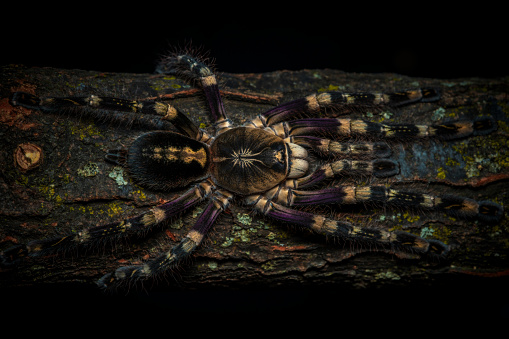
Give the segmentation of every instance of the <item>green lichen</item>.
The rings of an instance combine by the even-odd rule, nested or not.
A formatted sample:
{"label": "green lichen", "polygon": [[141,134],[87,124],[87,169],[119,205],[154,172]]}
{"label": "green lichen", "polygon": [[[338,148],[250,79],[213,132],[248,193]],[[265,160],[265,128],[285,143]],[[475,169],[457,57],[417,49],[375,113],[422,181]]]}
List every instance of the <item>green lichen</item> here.
{"label": "green lichen", "polygon": [[111,178],[118,184],[116,185],[123,186],[128,184],[128,183],[124,178],[124,172],[123,168],[119,166],[115,166],[112,170],[108,175]]}
{"label": "green lichen", "polygon": [[80,176],[85,177],[91,177],[96,175],[100,173],[99,169],[98,164],[93,162],[90,162],[85,165],[77,170],[77,174]]}
{"label": "green lichen", "polygon": [[[481,171],[484,170],[493,173],[498,173],[505,169],[509,168],[509,139],[504,135],[499,135],[495,135],[474,137],[462,143],[457,144],[452,147],[461,157],[464,163],[463,167],[467,178],[477,177],[481,175]],[[499,128],[503,129],[506,128],[505,123],[499,120]]]}
{"label": "green lichen", "polygon": [[232,245],[234,241],[234,238],[232,237],[227,236],[223,242],[220,246],[224,248],[228,247]]}
{"label": "green lichen", "polygon": [[421,232],[420,237],[423,238],[431,238],[433,237],[434,229],[433,229],[430,227],[425,227],[421,229]]}
{"label": "green lichen", "polygon": [[184,225],[183,219],[180,218],[180,219],[175,220],[174,222],[170,223],[169,228],[176,229],[181,229]]}
{"label": "green lichen", "polygon": [[235,224],[232,228],[232,232],[231,232],[230,236],[225,237],[225,241],[220,245],[223,247],[228,247],[234,243],[235,242],[251,242],[251,235],[258,232],[259,231],[255,228],[249,227],[251,228],[245,229],[236,225]]}
{"label": "green lichen", "polygon": [[391,271],[384,271],[386,272],[381,272],[376,274],[375,277],[376,280],[400,280],[401,278],[399,275]]}
{"label": "green lichen", "polygon": [[203,208],[199,207],[198,207],[194,209],[192,213],[192,217],[195,218],[196,218],[203,212]]}
{"label": "green lichen", "polygon": [[[232,226],[232,230],[229,236],[225,237],[224,242],[219,246],[223,247],[227,247],[231,246],[234,242],[251,242],[251,236],[256,233],[258,233],[258,229],[260,224],[257,225],[252,223],[252,217],[246,214],[237,213],[237,220],[244,226],[235,225]],[[247,228],[245,226],[251,226]]]}
{"label": "green lichen", "polygon": [[262,269],[266,271],[274,270],[276,265],[271,261],[267,261],[267,262],[261,265]]}
{"label": "green lichen", "polygon": [[446,112],[446,110],[442,107],[441,107],[437,109],[431,114],[431,120],[436,121],[444,119]]}
{"label": "green lichen", "polygon": [[237,213],[237,218],[241,224],[246,225],[251,225],[252,219],[250,215],[243,213],[245,214]]}

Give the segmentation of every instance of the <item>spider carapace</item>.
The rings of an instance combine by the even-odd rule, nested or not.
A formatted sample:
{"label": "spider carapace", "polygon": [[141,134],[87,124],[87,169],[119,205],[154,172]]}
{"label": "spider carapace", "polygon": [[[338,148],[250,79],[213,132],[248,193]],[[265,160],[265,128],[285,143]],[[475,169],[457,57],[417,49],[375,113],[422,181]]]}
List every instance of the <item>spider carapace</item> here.
{"label": "spider carapace", "polygon": [[215,130],[213,135],[197,127],[188,116],[164,100],[131,100],[91,95],[80,97],[42,97],[22,92],[12,93],[10,104],[50,113],[62,112],[72,115],[84,114],[102,116],[124,112],[170,121],[177,131],[161,130],[153,131],[140,135],[129,148],[107,151],[106,160],[125,167],[133,179],[148,189],[165,190],[185,189],[182,194],[142,214],[108,224],[88,227],[79,232],[17,245],[0,253],[0,266],[11,266],[23,258],[55,254],[82,247],[90,248],[107,240],[113,243],[134,235],[147,235],[147,231],[180,215],[199,203],[205,203],[202,213],[185,237],[167,252],[141,265],[122,267],[100,278],[97,285],[107,288],[160,276],[171,270],[195,251],[220,214],[233,202],[241,204],[273,220],[294,225],[327,236],[424,256],[445,257],[450,250],[449,246],[437,240],[423,238],[412,233],[359,224],[318,213],[306,206],[329,205],[370,205],[437,211],[459,217],[495,222],[502,217],[503,209],[499,204],[450,195],[437,195],[397,189],[383,185],[338,185],[334,178],[364,176],[387,178],[399,173],[399,162],[389,159],[392,150],[384,140],[433,137],[446,140],[490,133],[498,127],[491,117],[433,125],[399,124],[392,125],[347,118],[319,118],[319,113],[325,109],[352,107],[393,107],[440,100],[439,90],[432,88],[423,88],[392,93],[355,93],[323,92],[285,103],[257,116],[243,126],[233,126],[225,111],[216,78],[210,67],[198,58],[185,53],[172,55],[162,60],[159,71],[185,77],[202,88]]}

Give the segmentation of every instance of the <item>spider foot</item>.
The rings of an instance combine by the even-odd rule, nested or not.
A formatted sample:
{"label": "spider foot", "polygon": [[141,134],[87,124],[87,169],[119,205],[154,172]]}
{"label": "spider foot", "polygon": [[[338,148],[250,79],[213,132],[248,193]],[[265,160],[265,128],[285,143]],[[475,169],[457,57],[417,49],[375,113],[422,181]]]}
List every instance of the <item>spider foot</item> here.
{"label": "spider foot", "polygon": [[388,159],[378,159],[373,162],[373,175],[379,178],[384,178],[393,176],[398,174],[400,169],[399,164],[398,162]]}
{"label": "spider foot", "polygon": [[139,282],[154,278],[162,275],[175,269],[181,261],[188,257],[195,249],[198,245],[199,242],[191,235],[183,238],[182,241],[165,254],[158,257],[141,265],[120,267],[115,272],[106,274],[96,282],[101,289],[114,289],[118,287],[122,287],[128,285],[133,285]]}
{"label": "spider foot", "polygon": [[478,212],[479,218],[489,223],[494,223],[499,221],[503,217],[504,211],[503,207],[499,204],[494,202],[485,200],[485,201],[478,201],[479,208],[478,206]]}
{"label": "spider foot", "polygon": [[143,265],[139,266],[127,266],[118,268],[115,272],[110,273],[106,274],[97,281],[98,287],[104,290],[112,289],[121,285],[134,283],[149,276],[150,274],[150,269],[148,265]]}
{"label": "spider foot", "polygon": [[500,204],[490,201],[478,201],[471,199],[450,195],[445,195],[441,197],[441,201],[438,206],[441,210],[445,210],[448,214],[465,218],[474,218],[487,223],[494,223],[499,221],[503,216],[504,211],[502,206]]}
{"label": "spider foot", "polygon": [[0,253],[0,268],[4,268],[7,269],[15,267],[18,264],[22,257],[26,256],[27,252],[27,247],[24,245],[15,245]]}
{"label": "spider foot", "polygon": [[13,106],[20,106],[31,109],[39,109],[40,105],[41,99],[35,95],[24,92],[13,92],[10,98],[10,104]]}
{"label": "spider foot", "polygon": [[401,231],[397,231],[395,234],[395,238],[393,241],[393,245],[397,246],[401,246],[408,250],[409,252],[413,252],[421,255],[438,258],[445,258],[448,254],[450,250],[449,246],[438,240],[432,239],[425,239],[411,233]]}
{"label": "spider foot", "polygon": [[429,244],[428,254],[432,256],[443,258],[444,258],[449,254],[450,250],[450,246],[449,246],[438,240],[432,239],[428,240],[427,240]]}
{"label": "spider foot", "polygon": [[494,118],[490,117],[480,117],[476,119],[468,121],[459,121],[434,125],[431,126],[430,131],[431,134],[436,136],[441,139],[445,140],[456,139],[471,136],[475,136],[486,135],[497,130],[498,125]]}
{"label": "spider foot", "polygon": [[496,130],[498,126],[494,118],[492,117],[481,117],[473,121],[473,126],[474,132],[473,134],[477,136],[480,135],[485,135],[495,131]]}

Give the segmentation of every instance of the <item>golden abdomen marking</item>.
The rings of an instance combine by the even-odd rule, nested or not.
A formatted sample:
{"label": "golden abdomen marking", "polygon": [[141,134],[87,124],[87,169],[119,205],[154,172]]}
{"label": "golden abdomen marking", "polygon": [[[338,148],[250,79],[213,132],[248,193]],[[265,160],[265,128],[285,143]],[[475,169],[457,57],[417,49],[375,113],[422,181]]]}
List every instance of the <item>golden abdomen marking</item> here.
{"label": "golden abdomen marking", "polygon": [[163,146],[165,147],[155,147],[151,149],[144,149],[145,156],[148,156],[154,159],[162,160],[163,159],[173,162],[174,161],[179,161],[183,162],[187,164],[195,161],[200,164],[201,168],[205,168],[207,161],[207,154],[204,148],[201,148],[196,151],[189,147]]}

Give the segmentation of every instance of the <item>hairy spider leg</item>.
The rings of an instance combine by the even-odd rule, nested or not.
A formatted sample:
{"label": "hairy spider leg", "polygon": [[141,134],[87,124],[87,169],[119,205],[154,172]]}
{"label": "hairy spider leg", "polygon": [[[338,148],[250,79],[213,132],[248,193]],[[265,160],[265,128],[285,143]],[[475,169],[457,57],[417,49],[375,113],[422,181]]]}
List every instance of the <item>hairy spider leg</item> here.
{"label": "hairy spider leg", "polygon": [[317,118],[301,119],[278,123],[266,128],[270,130],[275,134],[283,138],[300,135],[332,135],[340,137],[348,137],[356,135],[378,138],[391,138],[398,139],[432,137],[444,140],[487,134],[497,129],[497,125],[495,121],[492,117],[481,117],[474,120],[468,121],[459,121],[434,125],[396,124],[393,125],[346,118]]}
{"label": "hairy spider leg", "polygon": [[330,178],[344,176],[342,177],[363,176],[371,175],[379,178],[384,178],[393,176],[399,173],[400,168],[398,162],[390,159],[377,159],[370,161],[344,159],[327,163],[320,166],[308,175],[297,179],[290,180],[293,184],[290,186],[296,188],[308,188],[316,185]]}
{"label": "hairy spider leg", "polygon": [[[328,135],[332,134],[345,133],[338,119],[301,119],[277,124],[264,129],[271,131],[276,135],[288,141],[292,140],[299,144],[309,146],[318,151],[318,154],[340,155],[358,153],[355,155],[368,155],[374,157],[384,157],[390,155],[390,150],[387,144],[381,142],[371,144],[365,143],[348,145],[339,143],[328,139],[314,137],[313,135]],[[360,160],[342,159],[324,165],[315,170],[312,174],[296,180],[300,185],[311,186],[327,178],[342,175],[346,176],[365,175],[373,175],[380,178],[389,177],[399,173],[399,165],[396,161],[388,159],[377,159],[368,161]]]}
{"label": "hairy spider leg", "polygon": [[296,136],[292,135],[285,139],[285,141],[308,147],[312,149],[317,153],[323,156],[358,157],[381,158],[385,158],[391,155],[392,152],[388,144],[384,142],[373,142],[375,143],[363,142],[343,143],[333,140],[312,136]]}
{"label": "hairy spider leg", "polygon": [[314,94],[282,104],[261,114],[252,120],[250,124],[255,127],[267,127],[279,122],[292,119],[301,114],[314,115],[318,113],[324,108],[351,107],[378,107],[382,106],[397,107],[411,104],[419,102],[430,102],[439,100],[440,94],[436,88],[423,88],[419,89],[390,93],[355,93],[325,92],[318,94]]}
{"label": "hairy spider leg", "polygon": [[0,254],[0,266],[5,267],[9,267],[16,263],[19,259],[27,256],[34,257],[43,256],[51,254],[65,253],[75,249],[84,248],[94,248],[101,244],[114,243],[121,238],[137,235],[141,236],[145,234],[153,228],[172,217],[178,216],[210,195],[214,188],[209,182],[202,182],[191,188],[181,195],[170,201],[155,207],[148,211],[140,215],[105,225],[100,225],[84,229],[78,232],[52,238],[32,241],[25,245],[17,245],[10,248]]}
{"label": "hairy spider leg", "polygon": [[395,250],[404,250],[417,253],[421,255],[427,255],[441,257],[445,257],[449,251],[449,247],[441,242],[436,240],[427,240],[413,234],[402,231],[390,231],[356,225],[350,222],[331,219],[319,214],[315,214],[299,210],[295,210],[274,202],[262,195],[253,195],[245,198],[245,202],[249,205],[253,206],[255,210],[270,218],[294,225],[309,229],[319,234],[365,243],[378,244],[392,247]]}
{"label": "hairy spider leg", "polygon": [[175,73],[188,78],[199,83],[204,93],[212,120],[216,128],[216,135],[227,129],[231,128],[232,124],[231,120],[227,118],[227,116],[219,89],[216,77],[212,69],[197,57],[186,54],[179,55],[177,54],[168,57],[162,60],[162,64],[157,67],[165,73]]}
{"label": "hairy spider leg", "polygon": [[110,117],[114,120],[122,121],[131,118],[117,112],[121,112],[134,113],[138,118],[156,117],[148,121],[158,129],[165,129],[165,126],[161,124],[161,120],[165,120],[171,122],[177,129],[181,133],[198,140],[205,141],[211,138],[201,130],[182,112],[166,102],[150,100],[148,101],[141,101],[99,96],[93,95],[81,97],[48,97],[40,98],[32,94],[21,92],[16,92],[11,95],[10,101],[11,105],[40,110],[44,112],[53,113],[60,112],[72,115],[83,114],[98,118]]}
{"label": "hairy spider leg", "polygon": [[231,193],[223,190],[217,190],[209,197],[209,201],[201,215],[187,235],[175,246],[171,248],[168,252],[142,265],[120,267],[115,272],[104,275],[97,283],[100,288],[110,288],[117,287],[122,284],[132,284],[138,281],[157,277],[162,275],[166,272],[171,271],[183,261],[189,257],[200,244],[221,213],[228,207],[233,196]]}
{"label": "hairy spider leg", "polygon": [[325,204],[349,204],[370,203],[374,205],[378,205],[411,208],[444,212],[451,216],[469,219],[471,218],[480,220],[486,222],[497,222],[503,217],[503,209],[499,204],[489,201],[478,201],[464,197],[449,195],[438,196],[391,188],[380,185],[376,185],[360,187],[354,186],[344,186],[328,188],[316,190],[299,190],[287,187],[283,185],[273,189],[265,194],[270,200],[288,207],[299,206]]}

